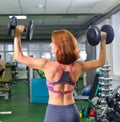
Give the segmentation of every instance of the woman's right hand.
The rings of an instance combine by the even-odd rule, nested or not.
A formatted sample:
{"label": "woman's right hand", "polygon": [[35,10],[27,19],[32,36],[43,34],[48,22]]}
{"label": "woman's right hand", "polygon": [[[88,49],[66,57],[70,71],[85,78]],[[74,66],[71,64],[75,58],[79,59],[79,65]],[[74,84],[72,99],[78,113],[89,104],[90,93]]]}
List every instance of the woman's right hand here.
{"label": "woman's right hand", "polygon": [[104,40],[106,40],[107,33],[102,31],[101,32],[101,41]]}
{"label": "woman's right hand", "polygon": [[25,27],[24,25],[17,25],[15,29],[15,37],[16,37],[20,36],[23,31],[24,31]]}

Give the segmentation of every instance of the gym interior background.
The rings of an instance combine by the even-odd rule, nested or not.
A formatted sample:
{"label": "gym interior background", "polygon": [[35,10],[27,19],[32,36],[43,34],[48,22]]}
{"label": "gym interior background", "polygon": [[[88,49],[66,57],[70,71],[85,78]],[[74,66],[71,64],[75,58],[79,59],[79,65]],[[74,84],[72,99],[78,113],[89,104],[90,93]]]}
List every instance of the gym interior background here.
{"label": "gym interior background", "polygon": [[[5,63],[9,63],[12,65],[16,64],[14,57],[14,51],[13,38],[9,37],[8,32],[8,24],[10,20],[9,16],[26,15],[27,19],[18,19],[18,24],[22,24],[27,25],[29,20],[34,20],[34,24],[35,26],[32,40],[28,41],[25,38],[25,33],[23,33],[22,38],[22,48],[25,55],[29,55],[38,58],[40,57],[47,58],[54,60],[55,57],[50,53],[50,41],[51,43],[50,35],[53,30],[62,29],[64,28],[70,30],[77,38],[79,45],[81,57],[79,60],[89,60],[93,59],[98,58],[99,49],[99,45],[92,47],[88,42],[86,38],[86,32],[88,28],[92,25],[97,25],[100,29],[103,25],[108,24],[113,27],[115,35],[113,42],[107,46],[107,58],[106,63],[110,66],[111,70],[110,73],[110,77],[112,77],[112,88],[115,89],[120,83],[120,58],[119,54],[120,50],[120,7],[120,0],[87,0],[83,1],[75,0],[62,0],[58,1],[54,0],[11,0],[5,0],[0,2],[0,54],[2,55],[2,59]],[[0,111],[12,111],[11,115],[0,115],[0,120],[4,122],[19,122],[26,119],[26,122],[43,122],[44,114],[46,106],[45,104],[30,104],[29,96],[30,92],[30,83],[33,78],[40,78],[38,72],[32,69],[28,69],[25,65],[18,63],[17,62],[17,66],[15,70],[16,74],[12,78],[13,82],[10,84],[11,94],[10,99],[4,99],[3,95],[4,91],[1,91],[0,100]],[[93,71],[86,73],[86,77],[87,85],[93,83],[96,71]],[[78,88],[82,86],[79,90],[84,89],[85,85],[84,78],[84,74],[79,78],[84,82],[80,82]],[[75,101],[79,107],[82,105],[84,106],[84,100],[83,99]],[[27,110],[29,111],[25,111],[23,105],[28,106]],[[82,120],[83,122],[87,122],[87,119],[83,117]],[[23,110],[27,117],[27,118],[22,114]],[[22,110],[19,106],[23,106]],[[17,111],[21,110],[21,114]],[[89,103],[87,101],[85,105]],[[17,112],[20,114],[18,116]],[[43,109],[41,112],[41,108]]]}

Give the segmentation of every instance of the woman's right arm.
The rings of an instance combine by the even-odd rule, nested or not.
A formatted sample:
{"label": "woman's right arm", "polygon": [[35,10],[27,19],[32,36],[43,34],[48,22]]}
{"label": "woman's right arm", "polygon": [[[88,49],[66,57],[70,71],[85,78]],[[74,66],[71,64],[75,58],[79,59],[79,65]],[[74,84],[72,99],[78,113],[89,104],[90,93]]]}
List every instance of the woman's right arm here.
{"label": "woman's right arm", "polygon": [[36,69],[40,69],[44,71],[46,65],[48,61],[47,59],[38,58],[40,59],[36,58],[35,58],[28,56],[24,55],[22,51],[21,44],[21,34],[24,30],[24,26],[22,25],[17,25],[16,29],[15,30],[14,45],[14,56],[16,57],[14,57],[16,61],[17,61],[30,67]]}
{"label": "woman's right arm", "polygon": [[102,66],[106,63],[106,33],[105,32],[101,32],[101,36],[100,47],[99,58],[95,60],[88,61],[84,62],[81,62],[80,64],[82,68],[82,72],[84,72],[92,70],[98,68]]}

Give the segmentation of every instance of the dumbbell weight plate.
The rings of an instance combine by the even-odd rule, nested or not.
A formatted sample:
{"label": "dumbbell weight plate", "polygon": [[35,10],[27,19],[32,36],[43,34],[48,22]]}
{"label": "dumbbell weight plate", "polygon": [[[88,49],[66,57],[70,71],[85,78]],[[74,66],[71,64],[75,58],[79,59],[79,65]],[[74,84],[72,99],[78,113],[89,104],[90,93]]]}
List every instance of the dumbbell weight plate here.
{"label": "dumbbell weight plate", "polygon": [[108,44],[112,43],[112,42],[114,38],[114,31],[112,27],[113,26],[107,25],[103,25],[101,29],[101,31],[108,33],[107,34],[106,40],[106,44]]}
{"label": "dumbbell weight plate", "polygon": [[14,37],[14,31],[17,25],[17,19],[14,15],[10,20],[10,22],[8,24],[8,34],[10,37]]}
{"label": "dumbbell weight plate", "polygon": [[87,39],[90,45],[95,46],[100,42],[101,36],[99,28],[95,25],[94,25],[90,27],[87,32]]}
{"label": "dumbbell weight plate", "polygon": [[13,35],[12,34],[11,23],[8,23],[8,34],[11,38]]}
{"label": "dumbbell weight plate", "polygon": [[33,20],[30,20],[27,26],[26,31],[26,38],[27,40],[31,40],[33,36],[34,27],[34,23]]}

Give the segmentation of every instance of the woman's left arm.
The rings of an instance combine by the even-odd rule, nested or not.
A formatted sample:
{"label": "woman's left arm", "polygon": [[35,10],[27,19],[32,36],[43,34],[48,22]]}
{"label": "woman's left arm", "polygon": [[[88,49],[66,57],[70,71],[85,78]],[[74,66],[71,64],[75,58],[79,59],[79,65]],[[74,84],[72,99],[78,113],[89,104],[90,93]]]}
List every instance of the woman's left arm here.
{"label": "woman's left arm", "polygon": [[83,62],[80,63],[82,68],[83,73],[84,72],[88,71],[93,70],[102,66],[106,63],[106,33],[105,32],[101,32],[100,48],[99,57],[98,59],[89,61]]}

